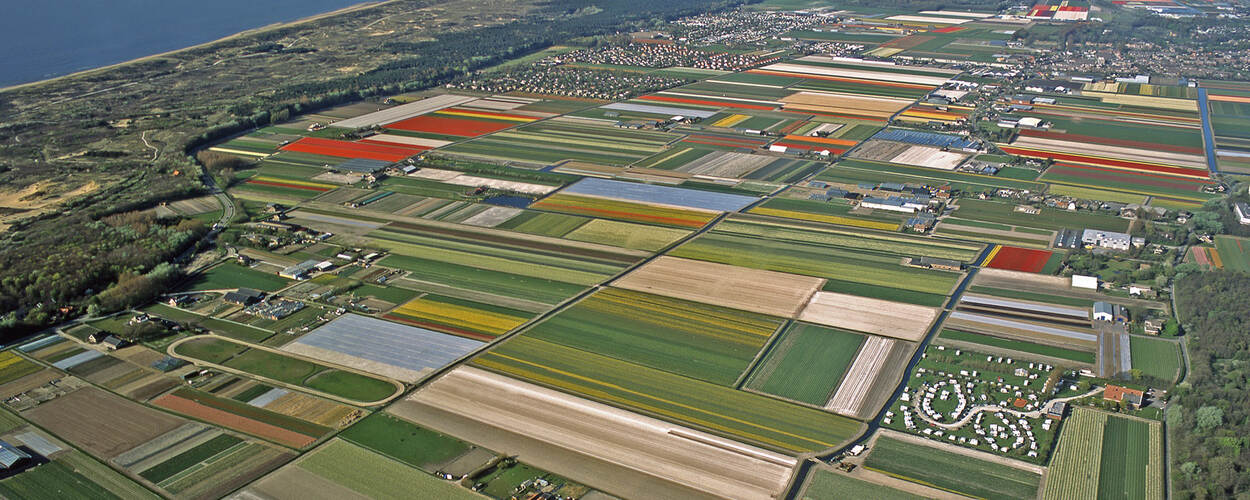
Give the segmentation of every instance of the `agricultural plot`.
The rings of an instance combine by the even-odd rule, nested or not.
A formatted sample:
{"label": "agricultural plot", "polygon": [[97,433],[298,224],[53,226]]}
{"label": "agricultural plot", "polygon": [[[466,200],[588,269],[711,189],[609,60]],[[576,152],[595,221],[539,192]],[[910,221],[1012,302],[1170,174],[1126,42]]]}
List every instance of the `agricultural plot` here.
{"label": "agricultural plot", "polygon": [[907,492],[852,477],[843,472],[823,469],[814,470],[801,496],[802,500],[822,500],[834,498],[866,498],[909,500],[920,500],[924,498]]}
{"label": "agricultural plot", "polygon": [[910,105],[912,101],[901,98],[824,93],[815,91],[802,91],[781,99],[786,111],[825,116],[882,122]]}
{"label": "agricultural plot", "polygon": [[520,335],[474,359],[474,365],[524,380],[532,380],[571,393],[589,396],[596,400],[701,429],[733,439],[789,453],[830,449],[855,434],[861,426],[855,421],[810,408],[662,371]]}
{"label": "agricultural plot", "polygon": [[511,113],[470,109],[461,107],[451,107],[384,125],[386,129],[393,131],[432,134],[444,136],[477,137],[525,123],[536,121],[538,117]]}
{"label": "agricultural plot", "polygon": [[453,483],[447,482],[378,453],[345,441],[336,439],[250,486],[243,494],[261,498],[404,498],[464,500],[477,499],[481,497]]}
{"label": "agricultural plot", "polygon": [[958,277],[956,273],[901,266],[902,255],[893,253],[894,249],[904,252],[914,249],[923,253],[962,253],[962,249],[947,247],[932,247],[926,250],[907,239],[880,238],[867,234],[860,238],[839,228],[806,230],[801,226],[778,224],[737,224],[734,219],[699,237],[682,245],[670,252],[671,256],[794,274],[828,278],[825,289],[880,298],[910,301],[915,297],[908,292],[917,292],[923,296],[946,296],[953,288]]}
{"label": "agricultural plot", "polygon": [[927,446],[922,446],[888,437],[879,437],[863,466],[898,478],[936,487],[961,494],[988,499],[1016,499],[1036,497],[1041,475],[1036,473]]}
{"label": "agricultural plot", "polygon": [[676,171],[697,175],[717,177],[736,178],[745,176],[775,161],[774,157],[759,155],[721,151],[714,151],[709,154],[704,155],[695,160],[675,168]]}
{"label": "agricultural plot", "polygon": [[34,373],[41,371],[42,367],[23,358],[10,351],[4,351],[0,353],[0,384],[4,384],[15,381]]}
{"label": "agricultural plot", "polygon": [[[770,498],[782,489],[795,462],[793,458],[767,450],[734,442],[696,429],[673,424],[470,367],[461,367],[420,390],[398,405],[394,411],[401,413],[415,412],[421,407],[432,407],[515,434],[537,436],[559,448],[618,465],[620,472],[593,478],[596,483],[606,483],[610,491],[616,486],[631,492],[632,487],[620,485],[615,477],[629,469],[638,470],[662,480],[684,486],[704,495],[729,496],[740,498]],[[533,412],[532,405],[537,401],[552,412]]]}
{"label": "agricultural plot", "polygon": [[1055,254],[1051,251],[1030,249],[1001,245],[997,245],[985,259],[984,265],[992,268],[1035,273],[1042,272]]}
{"label": "agricultural plot", "polygon": [[853,153],[854,158],[865,160],[889,162],[947,171],[952,171],[966,160],[970,155],[965,153],[950,151],[945,151],[940,148],[932,146],[910,144],[874,139],[866,142]]}
{"label": "agricultural plot", "polygon": [[473,449],[473,445],[395,417],[389,414],[378,412],[353,425],[339,435],[340,438],[411,466],[432,474],[440,470],[444,466]]}
{"label": "agricultural plot", "polygon": [[593,352],[628,362],[726,386],[732,385],[767,341],[782,324],[782,320],[752,313],[637,292],[606,288],[525,332],[522,336]]}
{"label": "agricultural plot", "polygon": [[825,281],[818,278],[663,256],[613,282],[615,287],[777,316],[794,317]]}
{"label": "agricultural plot", "polygon": [[718,214],[712,211],[682,208],[588,196],[565,194],[561,192],[547,197],[530,206],[534,209],[590,217],[600,217],[610,219],[683,228],[700,228],[715,219]]}
{"label": "agricultural plot", "polygon": [[1216,258],[1219,263],[1219,267],[1246,272],[1250,272],[1250,240],[1234,236],[1220,235],[1215,237],[1215,249],[1218,253]]}
{"label": "agricultural plot", "polygon": [[698,191],[673,187],[590,178],[586,178],[562,190],[560,194],[570,194],[588,197],[600,197],[649,204],[699,210],[730,212],[737,211],[756,201],[755,197],[705,191]]}
{"label": "agricultural plot", "polygon": [[909,343],[877,336],[868,336],[848,369],[843,381],[825,404],[825,409],[841,414],[863,419],[871,418],[890,398],[913,350],[913,346]]}
{"label": "agricultural plot", "polygon": [[999,337],[1059,347],[1066,349],[1087,351],[1095,348],[1099,338],[1096,332],[1084,321],[1084,327],[1073,322],[1054,321],[1048,318],[1011,316],[1002,317],[997,315],[985,314],[963,310],[958,310],[951,313],[946,324],[954,328],[992,335]]}
{"label": "agricultural plot", "polygon": [[1210,185],[1213,181],[1189,177],[1146,174],[1094,166],[1068,163],[1057,163],[1047,169],[1040,179],[1052,184],[1050,192],[1065,193],[1084,198],[1094,198],[1094,195],[1087,195],[1084,190],[1093,190],[1100,199],[1120,198],[1121,200],[1140,201],[1143,196],[1154,196],[1164,199],[1192,203],[1204,201],[1212,196],[1201,192],[1202,187]]}
{"label": "agricultural plot", "polygon": [[431,371],[436,370],[480,347],[482,342],[424,329],[352,314],[346,314],[284,346],[281,350],[407,382],[415,381]]}
{"label": "agricultural plot", "polygon": [[589,162],[601,165],[623,166],[660,152],[666,144],[681,136],[657,131],[632,130],[613,127],[607,124],[594,124],[568,119],[552,119],[446,147],[440,150],[448,154],[497,160],[507,160],[538,165],[549,165],[571,160]]}
{"label": "agricultural plot", "polygon": [[199,424],[187,424],[114,458],[113,462],[137,475],[170,494],[195,498],[221,496],[261,476],[293,457],[291,453],[265,445],[246,441]]}
{"label": "agricultural plot", "polygon": [[[395,383],[333,368],[300,358],[285,355],[278,352],[221,338],[199,337],[186,339],[173,345],[173,353],[196,361],[212,363],[267,379],[310,390],[317,391],[349,401],[367,404],[379,401],[395,394],[401,388]],[[202,353],[212,353],[207,360],[198,356]],[[287,352],[296,352],[293,348]]]}
{"label": "agricultural plot", "polygon": [[830,398],[857,354],[866,337],[854,333],[801,323],[793,323],[785,332],[746,379],[744,387],[753,390],[816,406],[823,406]]}
{"label": "agricultural plot", "polygon": [[[918,341],[923,338],[933,320],[937,317],[938,311],[934,308],[824,291],[815,294],[799,316],[801,320],[829,326],[865,332],[910,341]],[[899,318],[907,318],[900,322]]]}
{"label": "agricultural plot", "polygon": [[594,219],[561,236],[566,239],[646,251],[658,251],[689,235],[690,231],[679,229],[650,226],[600,219]]}
{"label": "agricultural plot", "polygon": [[37,498],[51,496],[61,498],[121,498],[76,471],[70,466],[60,461],[54,461],[28,470],[0,482],[0,493],[7,498]]}
{"label": "agricultural plot", "polygon": [[213,267],[197,275],[191,282],[188,289],[193,291],[216,290],[227,290],[232,291],[238,288],[249,288],[269,292],[275,291],[289,285],[291,281],[273,274],[231,263],[224,263]]}
{"label": "agricultural plot", "polygon": [[1175,381],[1183,365],[1180,349],[1177,343],[1163,339],[1133,335],[1130,339],[1130,346],[1132,365],[1135,369],[1141,370],[1145,375],[1167,382]]}
{"label": "agricultural plot", "polygon": [[[25,411],[23,416],[61,438],[101,459],[108,459],[151,440],[184,424],[185,420],[146,407],[93,387],[84,387]],[[102,414],[114,419],[110,432],[102,433],[95,424]]]}
{"label": "agricultural plot", "polygon": [[445,94],[430,97],[413,102],[333,122],[334,127],[349,129],[356,129],[392,123],[446,108],[474,101],[474,97]]}
{"label": "agricultural plot", "polygon": [[531,317],[532,313],[501,306],[469,300],[431,294],[425,294],[385,314],[385,318],[425,328],[430,328],[465,337],[481,340],[488,340],[507,332],[524,323]]}
{"label": "agricultural plot", "polygon": [[334,429],[256,407],[243,402],[221,397],[205,392],[188,388],[180,388],[151,401],[154,405],[216,425],[255,436],[293,448],[301,448],[309,446],[319,438],[331,432]]}
{"label": "agricultural plot", "polygon": [[827,202],[789,198],[773,198],[760,205],[750,209],[747,213],[774,217],[831,224],[884,231],[896,231],[903,220],[899,215],[865,215],[852,212],[853,206],[848,200],[834,200]]}
{"label": "agricultural plot", "polygon": [[1043,499],[1075,498],[1079,497],[1119,499],[1125,498],[1163,499],[1166,495],[1164,488],[1163,439],[1160,423],[1110,414],[1087,408],[1076,408],[1064,426],[1042,495]]}
{"label": "agricultural plot", "polygon": [[1114,216],[1088,212],[1060,210],[1047,207],[1034,214],[1015,211],[1014,205],[998,202],[962,198],[957,203],[958,208],[954,214],[961,218],[987,222],[1052,230],[1059,230],[1067,228],[1085,228],[1121,232],[1127,229],[1128,222],[1124,219]]}
{"label": "agricultural plot", "polygon": [[981,349],[1005,350],[1014,353],[1019,357],[1039,356],[1082,363],[1092,366],[1095,362],[1095,356],[1092,352],[1061,348],[1048,345],[1003,338],[988,335],[945,329],[941,333],[939,338],[944,344],[962,346]]}

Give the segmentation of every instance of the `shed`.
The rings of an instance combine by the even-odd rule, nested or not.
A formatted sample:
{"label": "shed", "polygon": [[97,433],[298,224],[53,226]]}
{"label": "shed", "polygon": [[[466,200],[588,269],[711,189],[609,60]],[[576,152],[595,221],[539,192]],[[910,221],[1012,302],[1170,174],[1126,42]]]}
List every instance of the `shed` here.
{"label": "shed", "polygon": [[0,441],[0,468],[7,470],[12,469],[32,459],[33,456],[5,441]]}
{"label": "shed", "polygon": [[1092,308],[1093,314],[1093,319],[1096,321],[1103,321],[1110,322],[1115,319],[1114,308],[1109,302],[1099,301],[1094,303]]}
{"label": "shed", "polygon": [[1072,287],[1094,290],[1098,290],[1098,278],[1094,276],[1072,275]]}

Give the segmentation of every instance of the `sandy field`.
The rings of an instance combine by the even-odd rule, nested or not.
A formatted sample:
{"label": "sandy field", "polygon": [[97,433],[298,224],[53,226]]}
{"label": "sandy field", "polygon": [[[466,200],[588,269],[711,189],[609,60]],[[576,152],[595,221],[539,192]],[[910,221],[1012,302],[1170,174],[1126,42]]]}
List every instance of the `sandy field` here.
{"label": "sandy field", "polygon": [[911,101],[893,98],[858,96],[812,92],[799,92],[780,99],[784,104],[784,108],[788,110],[803,110],[875,116],[888,117],[910,105]]}
{"label": "sandy field", "polygon": [[[153,410],[93,387],[85,387],[25,412],[23,416],[62,438],[100,458],[110,458],[170,431],[187,422],[160,411]],[[100,419],[107,415],[106,422]]]}
{"label": "sandy field", "polygon": [[[617,465],[622,469],[662,479],[708,495],[744,499],[771,499],[784,488],[796,463],[793,458],[576,397],[471,367],[460,367],[428,385],[396,406],[392,411],[404,418],[407,409],[424,405],[521,435],[540,437],[552,445]],[[617,495],[638,496],[632,484],[622,482],[629,474],[584,478],[575,471],[560,469],[562,474]],[[533,464],[538,457],[527,457],[524,450],[509,449],[521,452],[521,459]],[[479,443],[490,448],[492,443]]]}
{"label": "sandy field", "polygon": [[786,63],[779,63],[762,67],[761,70],[786,72],[848,78],[854,78],[890,82],[938,86],[943,84],[949,79],[944,77],[913,74],[851,69]]}
{"label": "sandy field", "polygon": [[382,125],[399,121],[476,100],[474,97],[445,94],[427,98],[414,102],[382,109],[378,111],[331,123],[330,126],[354,129],[376,125]]}
{"label": "sandy field", "polygon": [[745,175],[763,166],[776,160],[776,158],[770,156],[739,153],[723,151],[717,151],[676,169],[694,175],[701,175],[718,177],[735,178]]}
{"label": "sandy field", "polygon": [[64,375],[55,370],[50,369],[46,369],[18,379],[0,386],[0,399],[8,399],[14,396],[44,385],[51,381],[62,378]]}
{"label": "sandy field", "polygon": [[943,170],[954,170],[969,155],[947,151],[943,151],[939,148],[928,146],[913,145],[890,160],[895,163],[933,168]]}
{"label": "sandy field", "polygon": [[870,389],[874,384],[883,368],[888,357],[893,348],[899,341],[882,337],[868,336],[837,389],[824,408],[843,415],[855,416],[863,406]]}
{"label": "sandy field", "polygon": [[615,281],[612,286],[638,291],[784,317],[794,317],[823,284],[825,279],[672,257],[662,256]]}
{"label": "sandy field", "polygon": [[801,320],[835,327],[848,329],[911,341],[919,341],[924,337],[930,325],[937,315],[937,310],[933,308],[824,291],[815,294],[800,315]]}
{"label": "sandy field", "polygon": [[385,142],[395,144],[421,146],[435,148],[453,143],[449,141],[389,134],[376,134],[371,136],[367,137],[368,140]]}
{"label": "sandy field", "polygon": [[461,224],[471,225],[481,227],[494,227],[520,214],[523,210],[518,208],[497,206],[498,207],[492,207],[478,214],[461,221]]}

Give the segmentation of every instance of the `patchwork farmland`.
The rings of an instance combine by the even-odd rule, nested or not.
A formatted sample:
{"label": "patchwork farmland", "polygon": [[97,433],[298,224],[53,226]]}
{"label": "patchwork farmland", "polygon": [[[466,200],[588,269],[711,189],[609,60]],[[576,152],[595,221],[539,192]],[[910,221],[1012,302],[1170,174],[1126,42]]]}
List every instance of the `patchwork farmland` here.
{"label": "patchwork farmland", "polygon": [[[1160,404],[1132,405],[1133,391],[1172,390],[1187,369],[1168,280],[1196,264],[1203,269],[1249,269],[1247,240],[1214,229],[1233,227],[1225,201],[1244,198],[1243,186],[1215,168],[1248,172],[1244,89],[1038,77],[1036,39],[1059,39],[1087,7],[1080,3],[979,12],[862,8],[830,10],[790,0],[766,0],[751,6],[657,23],[651,32],[567,42],[512,60],[466,59],[446,85],[408,92],[408,85],[358,91],[368,98],[293,117],[286,107],[265,124],[203,147],[199,160],[224,191],[220,197],[199,191],[129,216],[101,216],[100,230],[139,231],[180,217],[210,223],[219,253],[199,254],[188,276],[144,304],[78,321],[0,354],[0,437],[46,455],[50,463],[0,481],[0,493],[18,498],[52,482],[82,496],[429,498],[879,498],[1165,497]],[[364,27],[397,52],[393,20]],[[571,26],[598,14],[594,7],[567,14]],[[362,67],[343,77],[364,81],[377,75]],[[308,57],[312,53],[276,51],[258,57]],[[118,290],[97,293],[98,309]]]}

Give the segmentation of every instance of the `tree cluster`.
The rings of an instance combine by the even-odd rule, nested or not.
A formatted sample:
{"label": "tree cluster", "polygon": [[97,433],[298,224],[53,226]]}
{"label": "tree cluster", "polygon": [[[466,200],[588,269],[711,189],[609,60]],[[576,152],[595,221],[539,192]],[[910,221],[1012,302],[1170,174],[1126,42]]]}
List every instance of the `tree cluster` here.
{"label": "tree cluster", "polygon": [[1250,274],[1225,270],[1180,277],[1175,284],[1177,309],[1187,336],[1190,365],[1187,380],[1173,392],[1172,406],[1168,411],[1168,426],[1173,438],[1170,449],[1174,496],[1179,499],[1244,498],[1250,496],[1250,455],[1245,449],[1250,443],[1250,335],[1250,303],[1245,296],[1250,287]]}

